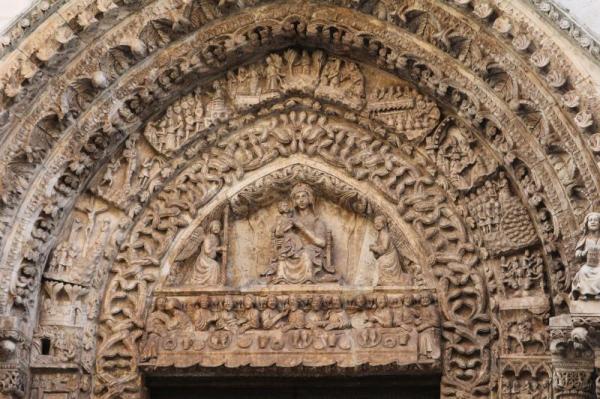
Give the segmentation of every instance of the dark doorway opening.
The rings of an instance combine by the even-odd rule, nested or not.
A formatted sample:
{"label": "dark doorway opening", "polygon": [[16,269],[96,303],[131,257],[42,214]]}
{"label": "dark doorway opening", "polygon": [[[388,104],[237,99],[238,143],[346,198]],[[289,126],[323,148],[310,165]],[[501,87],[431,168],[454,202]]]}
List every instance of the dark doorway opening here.
{"label": "dark doorway opening", "polygon": [[395,376],[380,376],[322,377],[302,378],[269,376],[235,378],[229,377],[222,378],[214,377],[196,380],[187,378],[183,380],[164,378],[148,382],[149,393],[150,399],[289,399],[438,399],[440,395],[439,387],[440,379],[436,376]]}

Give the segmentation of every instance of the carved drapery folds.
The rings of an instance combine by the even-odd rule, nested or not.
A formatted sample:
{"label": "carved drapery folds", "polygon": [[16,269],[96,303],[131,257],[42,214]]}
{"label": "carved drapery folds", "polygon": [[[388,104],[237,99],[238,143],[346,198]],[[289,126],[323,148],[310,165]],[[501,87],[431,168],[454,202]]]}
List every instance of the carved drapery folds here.
{"label": "carved drapery folds", "polygon": [[[2,323],[2,391],[14,396],[131,398],[141,396],[143,372],[193,366],[395,365],[399,373],[416,369],[443,374],[442,397],[590,397],[593,388],[595,303],[594,217],[588,218],[580,246],[574,240],[598,188],[595,104],[581,74],[559,55],[557,48],[521,17],[519,6],[463,2],[459,9],[440,2],[316,2],[286,5],[251,2],[174,2],[161,0],[123,10],[122,18],[95,20],[121,3],[94,2],[93,9],[62,11],[60,20],[68,20],[44,49],[34,40],[1,70],[2,128],[8,132],[0,154],[2,269],[0,308],[8,321]],[[99,37],[75,57],[90,29]],[[65,67],[58,79],[48,79],[56,65]],[[575,249],[584,265],[572,262]]]}

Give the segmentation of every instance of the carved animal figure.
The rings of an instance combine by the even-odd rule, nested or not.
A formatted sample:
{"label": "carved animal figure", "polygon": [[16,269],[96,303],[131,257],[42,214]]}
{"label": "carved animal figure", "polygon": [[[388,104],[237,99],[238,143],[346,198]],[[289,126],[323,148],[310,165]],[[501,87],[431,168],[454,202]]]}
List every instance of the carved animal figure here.
{"label": "carved animal figure", "polygon": [[546,341],[546,335],[542,332],[533,332],[533,325],[531,319],[526,319],[519,322],[517,321],[512,321],[507,324],[506,346],[509,352],[513,346],[510,342],[514,341],[520,350],[519,353],[525,353],[525,348],[531,345],[538,344],[541,346],[540,352],[545,352],[547,348]]}

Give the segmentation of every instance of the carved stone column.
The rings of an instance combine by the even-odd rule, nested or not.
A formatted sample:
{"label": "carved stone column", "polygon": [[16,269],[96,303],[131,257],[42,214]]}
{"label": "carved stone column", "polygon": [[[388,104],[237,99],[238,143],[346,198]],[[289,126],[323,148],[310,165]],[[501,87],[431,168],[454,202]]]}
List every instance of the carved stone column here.
{"label": "carved stone column", "polygon": [[563,315],[550,318],[551,345],[553,372],[553,399],[595,399],[594,378],[594,358],[593,343],[595,338],[589,334],[588,328],[574,324],[574,321],[580,322],[577,318],[570,315]]}
{"label": "carved stone column", "polygon": [[19,398],[25,395],[28,378],[29,343],[20,328],[21,323],[16,317],[8,316],[0,316],[0,398]]}

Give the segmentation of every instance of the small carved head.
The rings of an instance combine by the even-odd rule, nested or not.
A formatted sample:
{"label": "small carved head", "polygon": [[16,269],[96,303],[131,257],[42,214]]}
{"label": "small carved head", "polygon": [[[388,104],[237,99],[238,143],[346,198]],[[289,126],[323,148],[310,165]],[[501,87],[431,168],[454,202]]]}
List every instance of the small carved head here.
{"label": "small carved head", "polygon": [[285,215],[289,214],[291,210],[290,202],[283,200],[278,203],[278,210],[280,214]]}
{"label": "small carved head", "polygon": [[297,183],[293,188],[291,194],[292,199],[295,207],[301,209],[305,209],[314,206],[314,193],[311,187],[304,183]]}
{"label": "small carved head", "polygon": [[366,299],[364,295],[360,294],[361,295],[357,295],[354,300],[355,304],[356,307],[360,309],[364,308],[366,303]]}
{"label": "small carved head", "polygon": [[382,215],[379,215],[375,217],[374,222],[375,228],[378,232],[379,231],[385,228],[387,224],[387,222],[386,217]]}
{"label": "small carved head", "polygon": [[432,299],[430,295],[428,294],[426,294],[421,297],[421,299],[420,304],[423,306],[428,306],[432,303]]}
{"label": "small carved head", "polygon": [[209,304],[209,299],[208,295],[204,294],[202,296],[201,294],[198,300],[198,304],[199,304],[201,308],[205,309],[208,308]]}
{"label": "small carved head", "polygon": [[312,310],[316,311],[320,310],[321,306],[321,297],[319,296],[314,296],[311,301],[311,306]]}
{"label": "small carved head", "polygon": [[342,306],[341,298],[339,296],[335,295],[332,297],[331,304],[331,308],[336,309],[340,309]]}
{"label": "small carved head", "polygon": [[277,306],[277,298],[273,295],[269,295],[267,301],[267,307],[271,309],[275,309]]}
{"label": "small carved head", "polygon": [[209,226],[211,233],[215,234],[219,234],[221,230],[221,223],[219,220],[215,220],[211,222]]}
{"label": "small carved head", "polygon": [[584,234],[588,234],[590,232],[596,232],[600,230],[600,212],[592,212],[588,214],[587,214],[585,218],[583,232],[584,230]]}
{"label": "small carved head", "polygon": [[167,301],[165,297],[158,297],[156,300],[155,305],[155,309],[158,310],[163,311],[166,309],[166,305]]}
{"label": "small carved head", "polygon": [[289,301],[289,305],[291,310],[297,310],[299,306],[299,302],[297,297],[294,295],[290,295],[288,301]]}
{"label": "small carved head", "polygon": [[233,309],[233,305],[234,305],[232,297],[230,295],[226,295],[223,300],[223,308],[226,310],[230,311]]}
{"label": "small carved head", "polygon": [[249,309],[253,308],[254,304],[254,298],[250,295],[245,295],[244,298],[244,307],[247,309]]}
{"label": "small carved head", "polygon": [[386,307],[387,305],[387,298],[385,294],[381,294],[376,297],[376,302],[377,308],[381,309]]}

